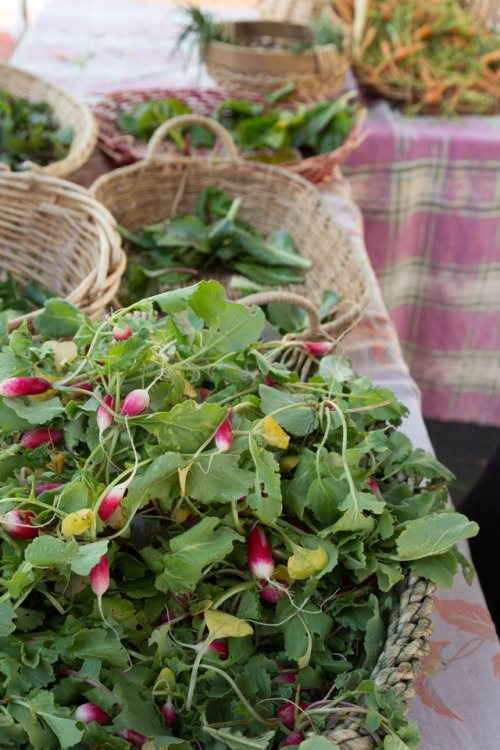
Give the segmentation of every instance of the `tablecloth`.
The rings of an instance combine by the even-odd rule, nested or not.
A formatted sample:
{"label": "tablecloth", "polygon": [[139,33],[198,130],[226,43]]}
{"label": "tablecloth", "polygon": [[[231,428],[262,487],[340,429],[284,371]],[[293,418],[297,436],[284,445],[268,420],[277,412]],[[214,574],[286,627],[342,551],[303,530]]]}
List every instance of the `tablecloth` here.
{"label": "tablecloth", "polygon": [[[26,33],[11,62],[56,82],[89,101],[115,88],[169,85],[213,84],[203,72],[199,74],[194,66],[184,68],[180,58],[171,56],[172,43],[178,28],[178,13],[169,5],[110,0],[52,0],[34,27]],[[422,739],[421,750],[491,750],[498,747],[500,692],[500,645],[477,579],[470,588],[458,575],[452,589],[438,591],[431,649],[416,683],[417,695],[410,703],[410,718],[418,722]],[[404,361],[395,328],[391,322],[366,252],[361,213],[352,199],[349,184],[341,178],[323,191],[324,198],[366,262],[372,281],[372,292],[368,309],[359,324],[342,342],[344,350],[358,372],[370,376],[375,383],[391,388],[411,412],[403,427],[416,446],[432,450],[422,416],[419,390]],[[90,164],[73,177],[87,183],[96,175],[109,168],[105,158],[96,153]],[[235,17],[235,9],[223,13]],[[250,14],[238,11],[239,16]]]}

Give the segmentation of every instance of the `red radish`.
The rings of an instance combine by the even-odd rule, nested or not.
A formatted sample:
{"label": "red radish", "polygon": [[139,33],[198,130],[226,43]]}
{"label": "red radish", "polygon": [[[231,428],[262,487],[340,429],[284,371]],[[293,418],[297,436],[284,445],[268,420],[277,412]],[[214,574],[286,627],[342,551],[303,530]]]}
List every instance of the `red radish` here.
{"label": "red radish", "polygon": [[137,389],[130,392],[124,399],[120,408],[120,413],[125,416],[134,417],[139,415],[148,408],[150,401],[149,392],[143,389]]}
{"label": "red radish", "polygon": [[73,720],[82,722],[86,724],[95,721],[100,724],[104,724],[110,720],[110,716],[98,706],[92,702],[88,702],[77,707],[72,716]]}
{"label": "red radish", "polygon": [[265,533],[262,528],[257,525],[252,528],[249,536],[248,551],[248,565],[251,572],[255,577],[259,579],[269,580],[274,570],[274,564],[269,543]]}
{"label": "red radish", "polygon": [[132,330],[127,323],[123,329],[117,325],[113,327],[112,334],[116,341],[123,341],[127,339],[133,335]]}
{"label": "red radish", "polygon": [[317,342],[306,341],[302,343],[302,347],[308,352],[314,355],[324,355],[330,352],[332,348],[333,344],[330,342],[325,341]]}
{"label": "red radish", "polygon": [[[241,510],[238,510],[238,516],[242,517],[246,517],[250,515],[251,511],[248,507]],[[240,504],[246,503],[247,497],[245,496],[239,499],[238,499],[237,503]]]}
{"label": "red radish", "polygon": [[63,435],[62,430],[53,429],[46,427],[41,427],[30,430],[23,435],[20,442],[23,447],[33,449],[45,444],[56,445],[61,442]]}
{"label": "red radish", "polygon": [[98,511],[99,516],[104,523],[108,522],[115,511],[120,504],[123,498],[129,483],[122,483],[113,487],[106,495],[100,505]]}
{"label": "red radish", "polygon": [[109,586],[109,567],[106,553],[100,559],[99,563],[92,568],[89,575],[92,590],[97,596],[99,598],[106,592]]}
{"label": "red radish", "polygon": [[224,452],[230,449],[232,440],[231,432],[233,416],[233,410],[231,409],[226,420],[223,421],[217,430],[215,437],[215,445],[220,452]]}
{"label": "red radish", "polygon": [[121,729],[118,733],[120,737],[128,741],[132,746],[141,748],[148,741],[148,737],[141,734],[130,729]]}
{"label": "red radish", "polygon": [[44,393],[52,387],[51,384],[44,379],[36,377],[13,377],[5,380],[0,383],[0,396],[11,398],[23,396],[36,395]]}
{"label": "red radish", "polygon": [[164,722],[167,727],[172,727],[177,719],[177,715],[174,710],[172,703],[171,697],[169,696],[166,702],[163,706],[161,710],[164,718]]}
{"label": "red radish", "polygon": [[34,492],[35,496],[38,496],[44,492],[57,489],[66,485],[59,483],[41,483],[34,486]]}
{"label": "red radish", "polygon": [[289,588],[289,584],[284,581],[278,580],[277,579],[277,583],[283,588],[280,589],[267,584],[268,583],[264,582],[264,586],[259,592],[260,598],[269,603],[275,604],[276,603],[285,596],[285,592],[281,589],[285,588]]}
{"label": "red radish", "polygon": [[296,672],[290,671],[290,667],[286,666],[278,666],[278,670],[282,673],[272,679],[272,684],[292,684],[296,682]]}
{"label": "red radish", "polygon": [[[110,411],[104,406],[100,405],[97,410],[97,423],[99,428],[100,438],[102,435],[103,431],[109,427],[113,421],[113,417]],[[111,410],[114,410],[114,399],[111,394],[107,394],[102,398],[106,406],[110,407]]]}
{"label": "red radish", "polygon": [[38,536],[39,531],[38,527],[33,526],[30,519],[36,517],[34,512],[30,511],[16,510],[15,509],[7,512],[3,518],[2,522],[5,530],[8,535],[14,538],[25,539],[31,539]]}
{"label": "red radish", "polygon": [[264,376],[264,380],[266,385],[271,387],[281,385],[278,381],[276,381],[272,380],[268,375]]}
{"label": "red radish", "polygon": [[307,703],[300,701],[297,708],[296,704],[292,703],[288,703],[282,706],[279,710],[277,715],[281,722],[289,729],[293,729],[295,725],[296,718],[302,712],[298,709],[305,709],[309,706]]}
{"label": "red radish", "polygon": [[[75,388],[89,392],[93,392],[94,387],[91,383],[87,381],[77,380],[76,382],[72,384]],[[71,394],[77,397],[81,395],[83,395],[78,392],[75,392]]]}
{"label": "red radish", "polygon": [[367,481],[368,486],[375,492],[376,491],[379,489],[377,484],[373,478],[369,478]]}
{"label": "red radish", "polygon": [[215,651],[219,653],[219,661],[224,661],[228,659],[229,653],[229,648],[227,644],[220,641],[212,641],[206,650],[209,651]]}
{"label": "red radish", "polygon": [[197,390],[199,390],[199,394],[201,399],[201,401],[205,401],[211,394],[212,390],[205,388],[201,387]]}
{"label": "red radish", "polygon": [[282,747],[294,745],[301,745],[299,744],[305,740],[304,735],[301,733],[296,731],[292,731],[287,737],[283,743]]}

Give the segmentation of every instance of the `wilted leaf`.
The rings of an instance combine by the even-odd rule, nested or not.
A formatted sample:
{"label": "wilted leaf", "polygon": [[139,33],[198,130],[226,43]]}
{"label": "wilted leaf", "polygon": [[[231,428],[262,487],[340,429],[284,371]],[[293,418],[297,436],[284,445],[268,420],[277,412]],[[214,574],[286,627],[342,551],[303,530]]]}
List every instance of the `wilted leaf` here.
{"label": "wilted leaf", "polygon": [[263,427],[263,433],[269,445],[283,449],[287,449],[290,439],[286,432],[278,425],[272,417],[268,417],[264,420]]}
{"label": "wilted leaf", "polygon": [[82,534],[92,525],[95,530],[96,526],[96,521],[94,513],[91,509],[82,509],[74,513],[71,513],[64,518],[61,527],[61,532],[63,536],[67,538],[72,535],[78,535]]}
{"label": "wilted leaf", "polygon": [[216,610],[209,610],[205,612],[205,620],[211,638],[220,638],[231,637],[240,638],[254,633],[253,628],[246,622],[227,613]]}

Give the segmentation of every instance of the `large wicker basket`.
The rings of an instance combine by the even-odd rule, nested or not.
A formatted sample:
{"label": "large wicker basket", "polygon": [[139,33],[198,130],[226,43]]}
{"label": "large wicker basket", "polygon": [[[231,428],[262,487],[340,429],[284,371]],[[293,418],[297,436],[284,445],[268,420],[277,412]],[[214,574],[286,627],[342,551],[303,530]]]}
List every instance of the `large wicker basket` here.
{"label": "large wicker basket", "polygon": [[312,18],[320,16],[326,17],[335,22],[339,22],[339,18],[334,12],[331,0],[260,0],[258,7],[259,19],[279,21],[305,25],[309,24]]}
{"label": "large wicker basket", "polygon": [[[158,99],[176,97],[195,114],[211,116],[218,110],[222,102],[228,98],[244,98],[253,102],[265,103],[265,99],[258,95],[229,94],[216,90],[188,89],[157,89],[148,91],[140,90],[118,91],[103,98],[94,106],[94,112],[99,124],[99,147],[119,165],[131,164],[145,157],[148,144],[146,140],[137,139],[122,132],[118,125],[121,113],[129,111],[136,105],[150,99]],[[340,147],[333,151],[276,166],[292,171],[317,185],[325,184],[335,178],[337,168],[347,157],[366,137],[367,131],[363,129],[365,110],[360,109],[354,126]],[[176,149],[172,141],[165,141],[160,148],[160,154],[168,153]]]}
{"label": "large wicker basket", "polygon": [[500,23],[500,3],[496,0],[459,0],[461,5],[470,11],[477,24],[488,28],[491,27],[497,27]]}
{"label": "large wicker basket", "polygon": [[261,46],[253,46],[257,40],[265,36],[281,42],[312,43],[312,35],[308,26],[272,21],[241,21],[223,23],[227,37],[235,43],[212,41],[207,45],[203,58],[209,74],[221,87],[231,91],[266,93],[277,90],[291,81],[295,84],[294,97],[312,99],[335,94],[344,86],[349,65],[348,53],[339,51],[333,44],[314,46],[298,54],[286,49],[271,49]]}
{"label": "large wicker basket", "polygon": [[[277,230],[288,230],[295,239],[295,245],[299,253],[313,261],[313,267],[307,274],[304,284],[292,284],[285,289],[305,296],[317,307],[321,306],[322,292],[325,288],[335,289],[342,299],[333,314],[333,319],[321,329],[335,339],[339,339],[358,321],[367,305],[369,296],[369,282],[363,259],[359,257],[346,234],[327,209],[319,192],[309,183],[300,177],[269,165],[251,164],[240,159],[230,135],[218,122],[206,117],[185,114],[164,123],[152,137],[146,159],[133,165],[116,170],[99,178],[91,188],[93,195],[111,211],[118,223],[133,231],[144,225],[158,222],[172,215],[194,212],[197,200],[203,189],[215,185],[233,196],[242,198],[242,212],[265,237]],[[220,137],[229,153],[229,157],[214,156],[189,158],[172,155],[170,159],[158,159],[158,151],[162,140],[171,128],[194,123],[202,124]],[[230,274],[221,267],[212,267],[206,275],[222,282],[226,287],[229,298],[238,299],[241,293],[228,287]]]}
{"label": "large wicker basket", "polygon": [[50,106],[61,127],[69,125],[73,131],[73,139],[67,156],[46,166],[36,166],[31,170],[44,175],[63,178],[68,176],[75,171],[87,161],[96,145],[98,130],[97,124],[89,108],[62,89],[46,80],[4,62],[0,62],[0,90],[7,91],[19,97],[23,97],[32,102],[47,102]]}
{"label": "large wicker basket", "polygon": [[[69,301],[93,319],[99,318],[106,306],[115,295],[126,264],[126,259],[113,217],[83,187],[55,178],[22,173],[0,172],[0,202],[2,209],[2,219],[0,223],[0,268],[3,273],[10,272],[22,288],[32,278],[43,288]],[[39,310],[9,321],[9,331],[19,327],[24,320],[31,321],[39,314]]]}

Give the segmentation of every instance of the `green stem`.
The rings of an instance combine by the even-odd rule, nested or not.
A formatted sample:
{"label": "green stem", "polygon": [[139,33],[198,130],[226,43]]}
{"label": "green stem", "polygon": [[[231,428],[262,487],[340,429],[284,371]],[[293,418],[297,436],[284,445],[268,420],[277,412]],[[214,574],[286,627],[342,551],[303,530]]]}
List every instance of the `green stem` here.
{"label": "green stem", "polygon": [[[203,664],[202,668],[215,672],[225,678],[231,685],[233,689],[247,709],[256,720],[259,723],[267,727],[271,727],[273,728],[277,726],[277,720],[275,719],[268,720],[261,716],[250,704],[235,682],[227,673],[220,669],[211,665]],[[189,709],[189,707],[186,703],[186,708]]]}
{"label": "green stem", "polygon": [[237,585],[225,591],[216,601],[212,606],[212,610],[219,608],[226,600],[246,590],[255,588],[255,581],[249,581]]}
{"label": "green stem", "polygon": [[6,448],[1,448],[0,458],[0,462],[14,455],[20,451],[23,447],[21,443],[17,443]]}

